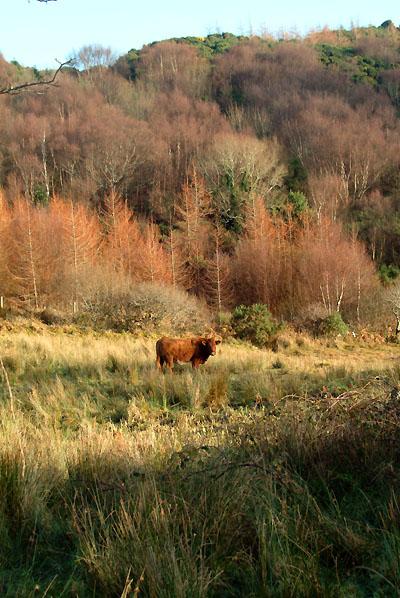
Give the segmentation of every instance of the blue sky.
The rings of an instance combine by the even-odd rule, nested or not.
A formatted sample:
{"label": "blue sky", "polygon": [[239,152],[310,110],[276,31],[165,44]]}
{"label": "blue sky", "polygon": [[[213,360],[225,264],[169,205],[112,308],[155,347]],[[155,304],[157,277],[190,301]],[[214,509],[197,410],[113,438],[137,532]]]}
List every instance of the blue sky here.
{"label": "blue sky", "polygon": [[95,43],[111,47],[119,55],[133,47],[140,48],[145,43],[170,37],[189,35],[203,36],[216,31],[227,31],[246,34],[250,31],[257,33],[263,30],[273,33],[296,30],[302,34],[313,28],[326,26],[335,27],[341,25],[348,27],[353,23],[360,26],[371,24],[376,25],[387,19],[393,20],[396,25],[400,25],[400,0],[352,0],[340,0],[325,2],[314,0],[247,0],[239,2],[235,0],[203,0],[195,2],[179,0],[160,1],[142,0],[60,0],[46,4],[32,0],[0,0],[0,51],[8,61],[14,59],[27,66],[55,67],[55,59],[62,60],[84,45]]}

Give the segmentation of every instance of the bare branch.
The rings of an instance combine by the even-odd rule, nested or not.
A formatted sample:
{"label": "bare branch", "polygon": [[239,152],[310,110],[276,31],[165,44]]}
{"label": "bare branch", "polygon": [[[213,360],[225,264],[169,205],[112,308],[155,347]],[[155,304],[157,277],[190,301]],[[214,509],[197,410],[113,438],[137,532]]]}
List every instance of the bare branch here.
{"label": "bare branch", "polygon": [[[61,70],[67,65],[71,64],[72,59],[69,60],[59,64],[59,66],[51,79],[40,81],[36,81],[24,83],[14,86],[11,85],[7,87],[0,89],[0,95],[9,94],[11,95],[20,93],[22,91],[28,88],[44,86],[50,86],[54,84],[57,77]],[[40,1],[56,1],[54,0],[37,0]]]}

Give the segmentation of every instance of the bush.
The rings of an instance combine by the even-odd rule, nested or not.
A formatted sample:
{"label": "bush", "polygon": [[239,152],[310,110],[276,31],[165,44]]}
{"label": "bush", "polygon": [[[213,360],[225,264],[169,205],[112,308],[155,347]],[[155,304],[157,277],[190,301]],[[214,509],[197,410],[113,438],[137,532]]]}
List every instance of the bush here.
{"label": "bush", "polygon": [[343,335],[347,334],[348,330],[348,326],[343,320],[341,315],[338,311],[320,320],[318,323],[317,331],[318,335],[327,336],[332,336]]}
{"label": "bush", "polygon": [[59,325],[64,324],[69,320],[66,316],[55,310],[47,307],[41,311],[37,315],[38,319],[43,323],[47,325]]}
{"label": "bush", "polygon": [[274,322],[270,312],[265,304],[254,304],[249,306],[240,305],[235,308],[232,315],[231,325],[235,336],[240,339],[246,340],[259,347],[264,347],[271,343],[272,339],[279,329],[278,325]]}
{"label": "bush", "polygon": [[170,286],[151,283],[142,283],[133,287],[129,285],[121,285],[113,289],[100,289],[87,301],[85,310],[79,317],[81,322],[116,331],[143,332],[150,333],[154,332],[170,334],[195,333],[203,332],[210,322],[207,308],[195,298],[190,296],[185,292]]}
{"label": "bush", "polygon": [[394,282],[398,277],[400,273],[400,269],[395,265],[391,264],[387,265],[382,263],[378,271],[380,279],[383,284],[388,285]]}
{"label": "bush", "polygon": [[214,318],[214,322],[217,332],[224,338],[228,338],[234,336],[232,325],[232,313],[227,311],[218,312]]}
{"label": "bush", "polygon": [[310,304],[302,313],[297,322],[297,328],[303,331],[305,330],[315,337],[324,336],[334,336],[347,334],[348,330],[348,326],[343,320],[341,313],[337,312],[329,314],[325,306],[316,302],[315,304]]}
{"label": "bush", "polygon": [[291,214],[296,218],[298,218],[303,214],[309,210],[309,206],[308,201],[306,197],[302,192],[298,191],[290,191],[288,195],[288,203],[290,207]]}

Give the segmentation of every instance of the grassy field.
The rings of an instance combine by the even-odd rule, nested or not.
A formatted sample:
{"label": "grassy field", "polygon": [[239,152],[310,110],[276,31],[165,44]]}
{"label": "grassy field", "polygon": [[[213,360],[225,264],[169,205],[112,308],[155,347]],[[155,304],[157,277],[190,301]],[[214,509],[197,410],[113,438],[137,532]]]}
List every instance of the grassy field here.
{"label": "grassy field", "polygon": [[155,597],[248,596],[386,596],[400,593],[399,422],[400,347],[388,344],[370,345],[353,341],[315,341],[299,335],[287,335],[277,352],[263,351],[241,344],[222,344],[217,356],[195,373],[186,365],[178,366],[173,374],[161,375],[155,368],[154,339],[56,328],[20,326],[0,333],[0,354],[3,364],[0,392],[0,594],[6,596],[150,596]]}

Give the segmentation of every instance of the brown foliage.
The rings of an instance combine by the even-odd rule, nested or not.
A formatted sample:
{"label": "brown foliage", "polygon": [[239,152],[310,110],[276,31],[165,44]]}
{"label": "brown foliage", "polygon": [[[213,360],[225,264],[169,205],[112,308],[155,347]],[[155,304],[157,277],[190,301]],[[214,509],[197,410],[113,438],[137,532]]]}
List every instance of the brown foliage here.
{"label": "brown foliage", "polygon": [[0,89],[9,87],[17,78],[17,70],[15,66],[11,64],[6,61],[0,52]]}
{"label": "brown foliage", "polygon": [[139,168],[145,164],[149,133],[146,123],[139,122],[122,114],[117,108],[110,106],[103,106],[101,110],[97,112],[96,116],[92,116],[92,125],[95,129],[86,156],[86,171],[95,184],[95,188],[98,192],[107,193],[111,191],[126,191],[129,186],[135,180],[135,176]]}
{"label": "brown foliage", "polygon": [[10,249],[11,251],[10,242],[11,238],[10,233],[10,226],[11,214],[3,194],[0,191],[0,296],[3,296],[11,294],[12,288],[9,271]]}
{"label": "brown foliage", "polygon": [[399,145],[396,130],[399,126],[394,124],[390,115],[383,114],[371,116],[367,107],[352,108],[340,98],[324,95],[313,95],[308,98],[308,108],[286,126],[286,134],[294,152],[299,157],[306,168],[318,176],[322,173],[329,173],[341,178],[341,193],[354,200],[360,200],[377,182],[387,166],[398,152]]}
{"label": "brown foliage", "polygon": [[160,243],[158,228],[153,224],[138,224],[123,200],[114,193],[106,199],[103,218],[104,232],[101,227],[98,214],[83,205],[69,200],[54,198],[47,207],[37,207],[28,199],[18,198],[10,210],[4,200],[0,200],[0,294],[19,299],[36,308],[51,305],[75,310],[86,298],[96,284],[96,277],[105,279],[105,284],[113,284],[112,272],[131,283],[146,282],[169,283],[171,279],[169,256]]}
{"label": "brown foliage", "polygon": [[178,90],[191,97],[203,97],[208,95],[208,76],[210,69],[210,63],[198,53],[196,49],[186,44],[169,41],[165,41],[151,46],[145,46],[142,50],[138,67],[138,75],[148,85],[156,87],[159,91],[167,93]]}
{"label": "brown foliage", "polygon": [[322,303],[329,314],[335,311],[343,311],[350,317],[360,320],[363,301],[368,299],[368,295],[377,288],[377,280],[372,262],[366,253],[363,245],[355,238],[350,238],[344,233],[341,225],[328,219],[323,219],[303,228],[297,240],[295,257],[297,282],[295,290],[295,294],[300,309],[311,304]]}
{"label": "brown foliage", "polygon": [[245,107],[249,106],[267,110],[270,114],[272,131],[277,134],[283,122],[292,117],[302,106],[302,96],[309,91],[314,90],[323,85],[327,88],[332,86],[329,75],[325,72],[314,49],[297,41],[289,44],[276,44],[272,47],[261,40],[252,39],[249,43],[236,46],[217,60],[213,81],[216,95],[224,109],[228,109],[232,97],[239,97],[241,102]]}
{"label": "brown foliage", "polygon": [[121,197],[112,192],[105,200],[104,215],[104,223],[106,231],[106,238],[102,253],[103,257],[111,266],[115,272],[124,274],[133,282],[156,281],[170,282],[169,260],[167,253],[160,244],[158,232],[154,224],[146,224],[141,227]]}
{"label": "brown foliage", "polygon": [[62,257],[63,278],[62,289],[64,296],[67,297],[67,302],[77,302],[85,296],[86,290],[86,280],[89,270],[98,260],[101,242],[101,231],[99,221],[96,215],[82,204],[76,203],[71,200],[62,200],[58,198],[53,198],[49,207],[49,218],[58,235],[57,240]]}
{"label": "brown foliage", "polygon": [[59,305],[72,307],[72,304],[82,298],[85,292],[87,272],[96,260],[100,241],[100,228],[97,218],[83,206],[59,199],[54,199],[48,207],[36,207],[27,199],[20,198],[14,202],[12,209],[3,208],[1,221],[2,235],[1,245],[6,259],[7,276],[5,278],[6,295],[22,300],[35,307],[47,305]]}
{"label": "brown foliage", "polygon": [[341,310],[354,319],[360,319],[363,301],[377,285],[373,266],[361,243],[355,239],[350,239],[344,234],[340,225],[327,219],[298,223],[270,217],[260,199],[255,203],[253,213],[249,215],[247,234],[239,243],[233,265],[233,273],[236,303],[265,303],[277,315],[292,319],[299,318],[308,306],[314,304],[323,304],[327,313]]}
{"label": "brown foliage", "polygon": [[41,305],[45,305],[48,297],[58,292],[58,284],[59,264],[61,257],[56,241],[59,231],[52,225],[44,211],[35,209],[30,200],[21,198],[14,202],[11,219],[9,226],[10,245],[9,262],[9,270],[19,298],[30,303],[37,308]]}
{"label": "brown foliage", "polygon": [[[24,181],[24,192],[33,196],[35,185],[44,184],[48,186],[50,195],[61,191],[65,193],[73,191],[84,199],[106,194],[111,188],[126,193],[134,186],[147,190],[149,175],[151,178],[150,156],[158,156],[154,149],[154,137],[145,122],[123,113],[124,99],[119,96],[115,85],[114,90],[117,97],[103,97],[106,93],[104,86],[109,77],[115,77],[111,73],[103,78],[101,94],[92,83],[87,88],[83,82],[65,75],[61,78],[62,84],[42,97],[28,96],[13,98],[13,109],[10,116],[0,123],[0,131],[8,146],[15,170]],[[111,105],[111,99],[115,99],[118,105]]]}
{"label": "brown foliage", "polygon": [[[357,317],[362,309],[362,299],[375,284],[371,265],[358,241],[345,235],[339,222],[350,222],[361,211],[362,238],[366,239],[373,256],[382,259],[396,255],[397,232],[392,214],[397,210],[399,127],[390,99],[397,106],[400,95],[397,69],[381,72],[379,85],[389,93],[376,93],[369,85],[352,83],[351,72],[323,66],[313,42],[342,43],[340,32],[323,31],[289,43],[253,38],[208,61],[187,43],[167,42],[145,47],[136,66],[136,80],[128,81],[100,61],[109,55],[85,56],[87,73],[60,73],[57,86],[41,96],[34,94],[2,98],[0,105],[0,179],[8,204],[0,201],[0,291],[36,304],[80,302],[101,277],[112,286],[112,276],[134,285],[143,282],[170,282],[202,297],[217,310],[241,302],[265,301],[276,314],[292,318],[308,304],[325,303],[327,311],[339,309]],[[316,215],[296,222],[287,210],[284,218],[273,217],[264,206],[282,206],[290,186],[303,189]],[[375,59],[391,61],[392,39],[381,42],[355,31],[357,50]],[[0,58],[0,82],[16,76],[16,69]],[[295,156],[305,171],[286,178],[286,163]],[[171,233],[163,244],[157,224]]]}
{"label": "brown foliage", "polygon": [[[258,135],[276,135],[291,153],[300,159],[306,170],[317,177],[327,175],[341,177],[343,190],[347,193],[349,199],[357,201],[378,184],[383,172],[399,152],[398,125],[393,108],[382,94],[378,95],[366,84],[355,85],[345,71],[324,67],[315,49],[306,42],[297,41],[272,45],[265,43],[261,40],[253,40],[248,43],[239,45],[217,59],[213,81],[216,97],[235,128],[240,131],[248,131],[250,126]],[[394,75],[384,73],[388,78],[388,92],[397,101],[398,91]],[[376,44],[379,42],[363,40],[361,44]],[[239,106],[232,105],[232,97]]]}
{"label": "brown foliage", "polygon": [[312,45],[324,43],[329,44],[340,46],[348,44],[348,37],[344,35],[341,30],[332,30],[326,26],[321,29],[310,30],[306,36],[304,40]]}
{"label": "brown foliage", "polygon": [[175,207],[177,215],[180,234],[177,238],[177,244],[180,260],[181,279],[185,289],[201,297],[206,294],[205,283],[206,261],[210,248],[209,242],[211,229],[211,225],[207,218],[211,213],[211,198],[202,179],[198,176],[196,170],[193,168],[191,179],[184,184],[181,195]]}
{"label": "brown foliage", "polygon": [[[190,171],[192,163],[198,161],[200,157],[206,155],[215,135],[228,129],[228,125],[215,104],[192,99],[178,91],[159,94],[149,114],[149,125],[154,135],[162,145],[162,154],[159,155],[155,175],[155,187],[159,189],[163,197],[179,193]],[[155,213],[168,222],[170,214],[165,209],[165,205],[154,204]],[[173,207],[169,205],[169,210]]]}
{"label": "brown foliage", "polygon": [[359,54],[367,56],[377,61],[382,62],[388,67],[393,63],[397,62],[398,58],[398,40],[392,39],[386,34],[385,36],[379,36],[379,37],[370,35],[361,37],[356,41],[355,49]]}
{"label": "brown foliage", "polygon": [[292,264],[290,260],[290,247],[288,239],[289,231],[287,225],[281,220],[274,221],[267,211],[262,198],[258,198],[249,209],[247,221],[247,233],[238,245],[232,265],[232,273],[235,292],[235,304],[265,303],[276,314],[281,313],[282,301],[290,298],[290,277]]}
{"label": "brown foliage", "polygon": [[153,283],[157,282],[168,283],[172,283],[172,278],[169,257],[164,247],[161,243],[158,227],[153,223],[148,223],[143,225],[143,236],[139,249],[142,259],[142,263],[140,281],[148,281]]}

